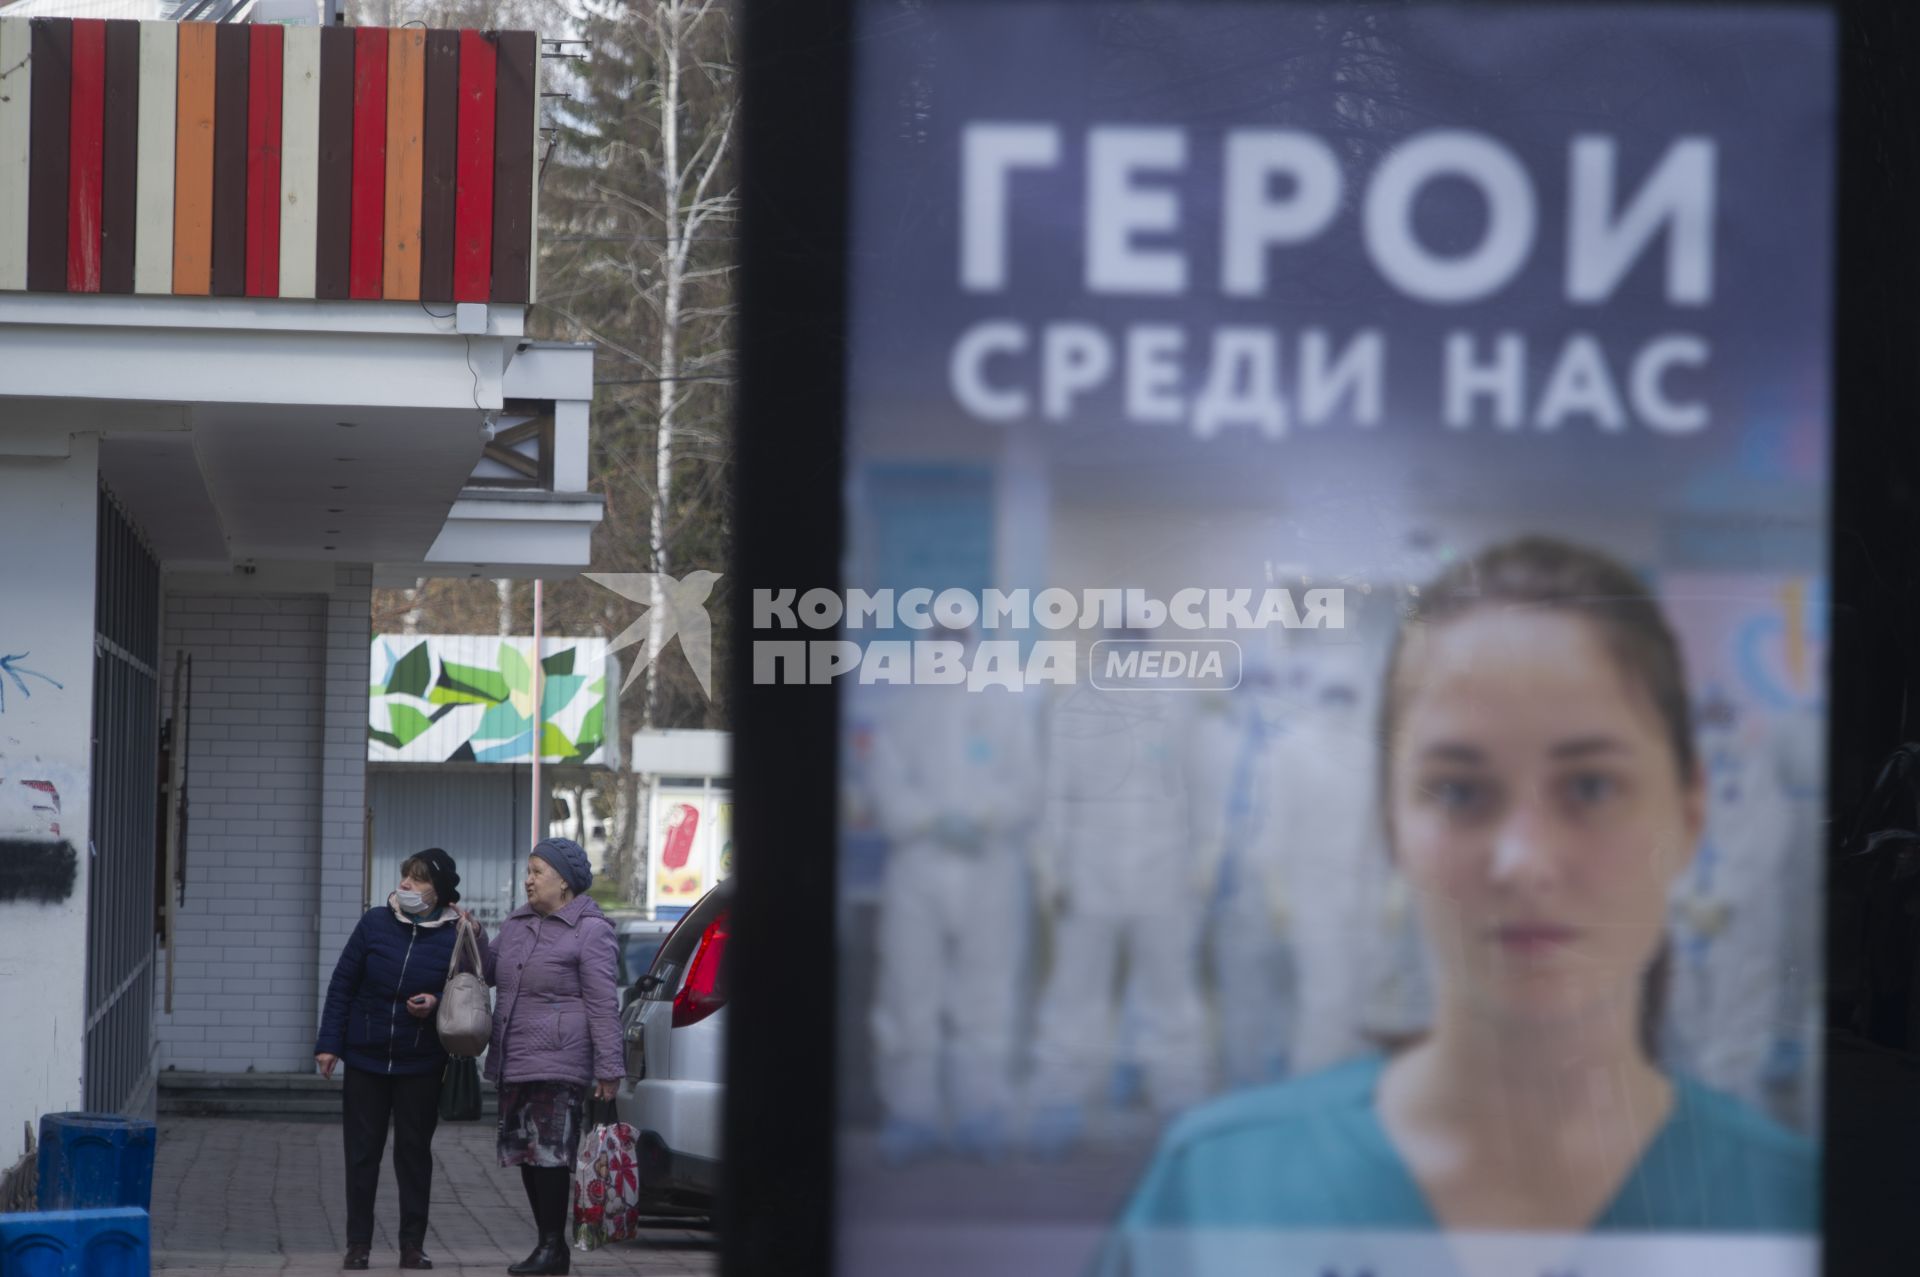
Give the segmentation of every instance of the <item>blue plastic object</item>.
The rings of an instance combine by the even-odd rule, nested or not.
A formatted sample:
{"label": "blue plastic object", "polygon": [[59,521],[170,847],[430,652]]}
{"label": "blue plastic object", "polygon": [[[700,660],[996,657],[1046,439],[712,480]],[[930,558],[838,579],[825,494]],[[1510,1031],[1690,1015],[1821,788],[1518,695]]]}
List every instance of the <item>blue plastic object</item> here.
{"label": "blue plastic object", "polygon": [[35,1213],[0,1214],[0,1277],[144,1277],[150,1270],[150,1222],[146,1210],[133,1208]]}
{"label": "blue plastic object", "polygon": [[155,1146],[155,1123],[111,1114],[70,1112],[44,1115],[41,1120],[38,1165],[38,1207],[45,1211],[79,1211],[123,1207],[150,1209]]}

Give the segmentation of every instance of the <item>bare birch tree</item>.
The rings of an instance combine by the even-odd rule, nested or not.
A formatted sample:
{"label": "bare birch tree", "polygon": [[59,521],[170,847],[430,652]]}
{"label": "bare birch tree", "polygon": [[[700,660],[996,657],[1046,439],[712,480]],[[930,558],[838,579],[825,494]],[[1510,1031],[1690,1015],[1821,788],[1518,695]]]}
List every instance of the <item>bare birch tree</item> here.
{"label": "bare birch tree", "polygon": [[[593,341],[598,351],[589,484],[606,500],[605,517],[595,535],[592,571],[682,573],[698,566],[724,571],[728,557],[735,166],[731,14],[715,0],[583,0],[563,9],[551,0],[395,0],[396,18],[442,25],[532,25],[544,36],[588,41],[546,51],[584,56],[543,58],[542,89],[568,96],[548,98],[542,146],[539,301],[530,313],[530,332],[544,338]],[[418,609],[423,630],[495,628],[497,613],[524,631],[531,622],[530,583],[515,581],[504,603],[489,580],[424,581],[411,599],[376,599],[376,619]],[[724,679],[709,702],[674,647],[621,700],[623,731],[635,726],[702,727],[726,723]],[[592,583],[549,582],[544,605],[549,634],[612,636],[634,620],[635,606]],[[613,818],[612,851],[637,880],[638,790],[630,776],[600,778]],[[715,606],[715,667],[724,670],[729,639],[724,606]]]}

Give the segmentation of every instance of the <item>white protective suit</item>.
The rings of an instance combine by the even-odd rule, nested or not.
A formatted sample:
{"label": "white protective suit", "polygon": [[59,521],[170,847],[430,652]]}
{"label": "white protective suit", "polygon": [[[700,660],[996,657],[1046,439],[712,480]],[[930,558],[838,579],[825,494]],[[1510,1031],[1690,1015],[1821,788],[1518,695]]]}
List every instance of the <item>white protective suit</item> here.
{"label": "white protective suit", "polygon": [[1371,655],[1356,647],[1329,645],[1303,649],[1296,656],[1295,694],[1303,707],[1272,755],[1270,819],[1276,829],[1266,844],[1274,857],[1266,879],[1268,908],[1278,935],[1290,951],[1295,986],[1286,1062],[1293,1074],[1311,1073],[1367,1051],[1363,1032],[1370,965],[1384,941],[1376,892],[1388,868],[1377,786],[1376,710],[1378,673]]}
{"label": "white protective suit", "polygon": [[1210,952],[1216,999],[1222,1081],[1233,1088],[1287,1075],[1296,988],[1293,954],[1274,915],[1274,884],[1278,881],[1285,832],[1273,809],[1279,792],[1274,778],[1282,737],[1298,728],[1299,705],[1288,698],[1270,666],[1250,658],[1243,683],[1231,694],[1203,702],[1193,728],[1189,753],[1195,841],[1218,862]]}
{"label": "white protective suit", "polygon": [[1708,787],[1705,830],[1693,864],[1676,882],[1673,897],[1673,956],[1666,1022],[1667,1051],[1676,1067],[1715,1088],[1765,1108],[1765,1075],[1780,1029],[1780,988],[1786,976],[1789,913],[1804,902],[1789,899],[1790,863],[1795,822],[1776,753],[1763,733],[1729,724],[1700,731],[1699,756]]}
{"label": "white protective suit", "polygon": [[[1198,981],[1198,945],[1204,889],[1211,870],[1202,860],[1189,830],[1184,738],[1188,693],[1106,692],[1082,684],[1066,691],[1052,706],[1048,734],[1048,795],[1038,851],[1043,885],[1056,908],[1051,937],[1051,966],[1037,1019],[1030,1101],[1036,1117],[1036,1143],[1065,1144],[1078,1135],[1085,1110],[1116,1063],[1115,1010],[1123,997],[1132,1015],[1131,1054],[1138,1063],[1149,1100],[1159,1112],[1171,1112],[1200,1099],[1208,1089],[1206,1016]],[[1126,990],[1115,989],[1124,968]]]}
{"label": "white protective suit", "polygon": [[1769,1106],[1775,1118],[1818,1140],[1821,1111],[1822,1088],[1821,1051],[1825,1020],[1824,989],[1825,864],[1826,724],[1824,712],[1807,707],[1773,720],[1773,733],[1793,822],[1787,858],[1785,972],[1781,983],[1775,1042],[1766,1072]]}
{"label": "white protective suit", "polygon": [[1029,923],[1028,842],[1039,796],[1037,748],[1028,697],[1003,689],[921,684],[887,689],[876,715],[872,770],[874,807],[889,846],[882,887],[876,996],[872,1016],[878,1086],[894,1132],[906,1131],[926,1144],[940,1141],[952,1121],[959,1139],[996,1143],[1011,1120],[1017,1005]]}

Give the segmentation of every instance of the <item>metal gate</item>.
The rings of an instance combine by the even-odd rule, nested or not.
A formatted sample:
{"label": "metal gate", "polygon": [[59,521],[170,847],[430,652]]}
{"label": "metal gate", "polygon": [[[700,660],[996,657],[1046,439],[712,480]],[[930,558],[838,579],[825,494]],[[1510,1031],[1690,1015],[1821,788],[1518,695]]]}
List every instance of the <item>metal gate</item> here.
{"label": "metal gate", "polygon": [[464,770],[448,766],[381,766],[368,768],[366,792],[373,819],[370,904],[380,903],[393,888],[404,860],[428,847],[443,847],[457,860],[463,906],[490,928],[496,928],[519,902],[521,867],[525,864],[530,777],[526,766],[475,764]]}
{"label": "metal gate", "polygon": [[87,962],[84,1098],[89,1111],[120,1112],[144,1105],[152,1074],[155,858],[157,817],[160,612],[160,575],[157,561],[104,486],[98,507]]}

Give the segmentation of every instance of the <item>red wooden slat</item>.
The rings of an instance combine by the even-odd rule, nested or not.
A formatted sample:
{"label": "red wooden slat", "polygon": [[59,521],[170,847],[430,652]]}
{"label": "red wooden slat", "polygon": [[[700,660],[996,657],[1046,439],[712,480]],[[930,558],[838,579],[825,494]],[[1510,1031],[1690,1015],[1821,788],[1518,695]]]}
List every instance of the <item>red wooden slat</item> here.
{"label": "red wooden slat", "polygon": [[352,218],[348,292],[353,299],[380,299],[383,286],[383,262],[387,68],[389,36],[384,28],[360,28],[355,31],[354,117]]}
{"label": "red wooden slat", "polygon": [[453,286],[455,301],[482,302],[488,300],[491,279],[495,110],[497,51],[494,42],[476,30],[461,31],[457,141]]}
{"label": "red wooden slat", "polygon": [[281,150],[284,27],[268,24],[250,26],[247,198],[246,295],[253,297],[275,297],[279,291]]}
{"label": "red wooden slat", "polygon": [[98,19],[75,19],[72,34],[66,287],[71,292],[99,292],[101,279],[101,232],[104,155],[103,126],[105,75],[105,22]]}

